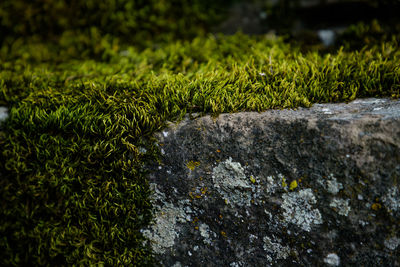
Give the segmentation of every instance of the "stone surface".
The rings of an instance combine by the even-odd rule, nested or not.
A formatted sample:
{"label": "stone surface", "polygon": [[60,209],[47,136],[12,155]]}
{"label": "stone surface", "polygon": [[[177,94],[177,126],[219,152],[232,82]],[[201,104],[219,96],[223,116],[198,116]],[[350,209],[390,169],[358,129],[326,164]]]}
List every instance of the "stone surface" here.
{"label": "stone surface", "polygon": [[150,239],[155,253],[162,266],[287,266],[295,265],[318,266],[400,266],[400,260],[400,101],[387,99],[364,99],[345,104],[316,104],[311,109],[301,108],[294,110],[272,110],[261,113],[251,113],[223,114],[215,118],[208,116],[192,119],[188,118],[177,124],[172,124],[157,136],[162,157],[160,162],[147,166],[151,186],[154,192],[153,198],[155,217],[154,223],[142,232]]}
{"label": "stone surface", "polygon": [[0,124],[8,118],[8,109],[5,107],[0,106]]}

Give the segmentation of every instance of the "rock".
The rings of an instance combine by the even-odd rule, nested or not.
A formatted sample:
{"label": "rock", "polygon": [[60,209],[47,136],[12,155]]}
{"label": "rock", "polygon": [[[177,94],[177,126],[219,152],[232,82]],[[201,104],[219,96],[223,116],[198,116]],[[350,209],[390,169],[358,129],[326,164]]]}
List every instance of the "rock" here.
{"label": "rock", "polygon": [[333,45],[335,41],[336,35],[335,31],[331,29],[324,29],[322,30],[318,30],[317,33],[318,37],[320,38],[322,42],[325,46],[329,46]]}
{"label": "rock", "polygon": [[149,239],[157,258],[162,266],[282,266],[295,265],[318,266],[400,266],[400,189],[400,101],[385,99],[364,99],[345,104],[317,104],[308,109],[302,108],[295,110],[272,110],[261,113],[249,112],[221,115],[216,118],[206,116],[173,124],[157,135],[162,156],[160,162],[148,165],[150,185],[154,192],[153,197],[155,220],[143,233]]}
{"label": "rock", "polygon": [[0,106],[0,121],[4,121],[8,116],[8,109],[6,107]]}
{"label": "rock", "polygon": [[8,118],[8,109],[5,107],[0,106],[0,124]]}

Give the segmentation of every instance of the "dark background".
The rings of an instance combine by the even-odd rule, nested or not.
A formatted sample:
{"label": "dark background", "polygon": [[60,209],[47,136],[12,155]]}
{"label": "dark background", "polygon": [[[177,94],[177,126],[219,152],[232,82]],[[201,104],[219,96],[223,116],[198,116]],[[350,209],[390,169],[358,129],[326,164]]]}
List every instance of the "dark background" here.
{"label": "dark background", "polygon": [[[332,37],[336,44],[341,45],[345,39],[349,48],[360,48],[371,39],[389,40],[391,35],[400,33],[400,0],[226,0],[86,0],[1,0],[0,5],[0,45],[10,46],[21,38],[25,42],[46,42],[58,44],[63,41],[64,46],[79,46],[78,50],[93,49],[94,43],[101,43],[105,36],[109,43],[118,40],[119,43],[132,45],[141,49],[149,47],[156,48],[161,44],[180,39],[189,39],[211,33],[233,34],[239,31],[248,34],[264,34],[271,33],[284,36],[288,41],[311,47],[321,43],[321,30]],[[349,25],[357,25],[349,30]],[[92,51],[92,56],[97,53]]]}

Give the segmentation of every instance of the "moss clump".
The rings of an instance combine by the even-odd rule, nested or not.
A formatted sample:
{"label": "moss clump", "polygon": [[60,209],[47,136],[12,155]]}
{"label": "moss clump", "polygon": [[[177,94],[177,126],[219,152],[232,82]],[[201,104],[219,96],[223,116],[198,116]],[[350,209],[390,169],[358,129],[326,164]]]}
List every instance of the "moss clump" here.
{"label": "moss clump", "polygon": [[373,46],[380,42],[390,42],[395,41],[400,39],[400,22],[396,21],[386,22],[381,22],[377,20],[373,20],[369,23],[361,22],[349,26],[339,37],[337,41],[337,45],[343,45],[344,49],[349,51]]}
{"label": "moss clump", "polygon": [[400,50],[395,42],[384,43],[354,52],[339,50],[333,54],[304,53],[277,40],[238,34],[230,37],[220,36],[201,37],[190,41],[180,41],[140,52],[135,47],[104,45],[101,60],[77,59],[77,52],[65,50],[64,47],[38,42],[29,44],[15,43],[3,46],[0,53],[0,104],[10,107],[10,117],[2,126],[0,138],[1,207],[0,212],[0,253],[1,265],[54,265],[59,266],[76,264],[133,265],[151,265],[153,261],[150,249],[142,245],[143,238],[140,231],[151,219],[148,185],[142,167],[144,162],[156,156],[156,150],[152,143],[151,135],[163,127],[166,120],[175,120],[190,112],[213,113],[245,111],[260,111],[271,108],[294,108],[324,102],[350,101],[358,97],[400,97]]}
{"label": "moss clump", "polygon": [[60,37],[64,40],[66,36],[79,35],[81,39],[90,42],[89,39],[96,39],[98,35],[117,37],[141,47],[159,42],[164,42],[179,38],[192,38],[207,31],[224,16],[226,8],[233,0],[167,0],[105,0],[101,1],[91,0],[82,1],[78,0],[40,0],[36,1],[22,0],[2,0],[0,4],[0,44],[4,41],[21,37],[32,37],[45,38],[46,42],[57,41]]}

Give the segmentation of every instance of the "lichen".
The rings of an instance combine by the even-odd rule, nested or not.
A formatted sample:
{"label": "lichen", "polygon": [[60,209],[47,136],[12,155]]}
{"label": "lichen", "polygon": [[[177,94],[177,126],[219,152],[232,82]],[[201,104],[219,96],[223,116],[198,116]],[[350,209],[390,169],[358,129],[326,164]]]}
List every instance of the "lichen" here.
{"label": "lichen", "polygon": [[[159,254],[164,253],[166,249],[170,248],[175,244],[175,240],[179,235],[177,228],[177,223],[183,223],[190,220],[190,215],[186,214],[185,210],[191,210],[184,207],[186,201],[179,201],[178,206],[174,206],[172,203],[166,202],[166,198],[164,193],[160,192],[156,184],[152,183],[150,187],[154,192],[151,199],[156,208],[154,216],[154,221],[149,228],[141,230],[142,234],[149,240],[151,241],[151,245],[155,253]],[[162,203],[161,205],[157,205],[157,203]]]}
{"label": "lichen", "polygon": [[263,249],[268,253],[267,258],[270,264],[275,263],[276,263],[276,260],[285,259],[290,255],[291,251],[290,247],[281,245],[281,241],[278,237],[273,239],[277,242],[273,242],[267,235],[263,239],[264,244],[263,245]]}
{"label": "lichen", "polygon": [[379,203],[374,203],[371,205],[371,209],[374,209],[372,210],[377,211],[381,209],[382,207],[383,206]]}
{"label": "lichen", "polygon": [[266,178],[266,182],[264,186],[264,192],[270,195],[270,194],[274,194],[279,188],[279,184],[274,177],[275,176],[267,176]]}
{"label": "lichen", "polygon": [[211,245],[210,233],[210,229],[208,225],[203,223],[201,223],[199,228],[200,234],[203,238],[203,242],[208,245]]}
{"label": "lichen", "polygon": [[319,179],[318,183],[319,182],[330,194],[336,195],[342,188],[343,190],[343,186],[341,183],[337,182],[337,179],[332,175],[334,174],[329,174],[328,179]]}
{"label": "lichen", "polygon": [[327,191],[332,194],[337,194],[343,187],[343,185],[341,183],[337,182],[336,178],[332,177],[332,179],[327,181]]}
{"label": "lichen", "polygon": [[232,158],[229,158],[223,162],[219,163],[213,170],[212,175],[214,186],[221,195],[227,204],[243,206],[250,206],[252,198],[252,192],[258,186],[252,183],[251,178],[255,179],[254,176],[246,177],[244,168],[242,167],[240,163],[232,161]]}
{"label": "lichen", "polygon": [[384,240],[384,246],[389,249],[392,250],[396,250],[396,249],[400,244],[400,239],[396,237],[391,237],[389,238]]}
{"label": "lichen", "polygon": [[284,210],[283,215],[284,221],[295,224],[296,225],[305,231],[310,231],[312,226],[318,224],[322,224],[322,217],[318,209],[313,207],[317,202],[317,201],[310,188],[308,188],[298,191],[300,192],[294,192],[284,193],[282,197],[283,199],[282,209]]}
{"label": "lichen", "polygon": [[339,266],[340,264],[340,260],[339,256],[335,253],[330,253],[324,258],[324,262],[329,265],[332,266]]}
{"label": "lichen", "polygon": [[252,243],[257,239],[259,238],[255,235],[251,234],[249,236],[249,242]]}
{"label": "lichen", "polygon": [[282,187],[285,189],[287,189],[288,183],[287,185],[286,178],[282,175],[277,176],[281,179]]}
{"label": "lichen", "polygon": [[160,254],[165,252],[166,249],[172,247],[175,243],[175,238],[179,236],[176,230],[176,225],[179,218],[185,218],[182,210],[168,203],[166,203],[162,208],[162,210],[158,211],[155,215],[155,221],[150,228],[142,231],[143,235],[151,241],[152,248],[155,252]]}
{"label": "lichen", "polygon": [[195,161],[188,161],[186,165],[188,169],[190,169],[192,171],[201,164],[199,163],[201,162]]}
{"label": "lichen", "polygon": [[385,196],[382,197],[382,201],[389,212],[398,211],[400,208],[400,196],[398,188],[394,186],[395,187],[390,188]]}
{"label": "lichen", "polygon": [[339,214],[344,216],[348,216],[348,214],[351,209],[349,202],[350,200],[347,199],[347,200],[335,198],[331,201],[330,206],[330,207],[334,208],[338,213]]}
{"label": "lichen", "polygon": [[182,267],[182,264],[178,261],[179,262],[175,262],[173,266],[172,264],[172,267]]}
{"label": "lichen", "polygon": [[292,191],[299,186],[298,185],[298,184],[296,180],[294,180],[290,183],[289,188],[289,190]]}

